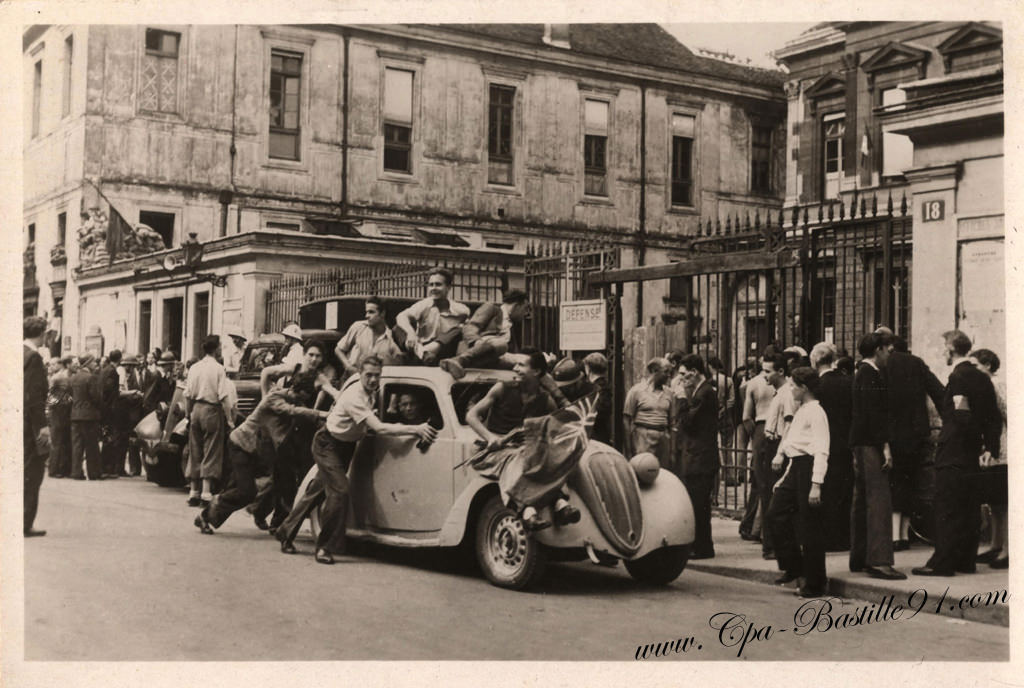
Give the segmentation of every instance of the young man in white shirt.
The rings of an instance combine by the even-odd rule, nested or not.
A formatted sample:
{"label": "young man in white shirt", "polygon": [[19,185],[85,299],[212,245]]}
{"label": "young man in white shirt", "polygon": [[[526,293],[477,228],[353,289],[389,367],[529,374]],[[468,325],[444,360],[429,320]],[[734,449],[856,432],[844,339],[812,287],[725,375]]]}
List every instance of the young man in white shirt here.
{"label": "young man in white shirt", "polygon": [[776,558],[783,574],[775,583],[785,584],[803,577],[803,582],[797,594],[801,597],[817,597],[826,594],[825,548],[821,514],[821,488],[827,471],[830,441],[828,418],[815,397],[819,381],[817,373],[809,367],[800,367],[793,371],[791,379],[793,398],[799,405],[772,461],[773,470],[780,471],[787,458],[790,462],[781,479],[776,483],[768,514],[768,521],[772,530]]}
{"label": "young man in white shirt", "polygon": [[461,325],[471,316],[468,306],[449,298],[448,294],[453,281],[453,274],[445,268],[437,268],[428,275],[427,290],[428,296],[396,315],[395,335],[400,334],[407,352],[426,365],[436,365],[441,359],[450,357],[456,353],[458,338],[461,333]]}

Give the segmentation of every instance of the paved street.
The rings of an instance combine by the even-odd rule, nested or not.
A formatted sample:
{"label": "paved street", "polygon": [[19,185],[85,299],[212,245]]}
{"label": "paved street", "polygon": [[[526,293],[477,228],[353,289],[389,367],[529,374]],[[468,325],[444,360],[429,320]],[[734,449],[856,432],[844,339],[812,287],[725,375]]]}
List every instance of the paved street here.
{"label": "paved street", "polygon": [[924,610],[914,618],[799,635],[794,634],[794,614],[801,603],[787,591],[762,584],[688,570],[668,589],[639,588],[621,567],[605,570],[588,564],[553,564],[543,585],[531,594],[496,589],[477,574],[463,571],[438,553],[365,548],[330,568],[313,562],[308,534],[298,539],[299,555],[288,557],[243,513],[234,515],[215,536],[201,536],[191,523],[196,511],[185,506],[185,495],[134,478],[92,483],[46,479],[38,524],[50,534],[25,542],[26,660],[233,660],[452,659],[633,660],[639,646],[693,636],[695,646],[669,656],[673,659],[735,660],[739,646],[724,647],[708,619],[721,612],[741,614],[758,626],[773,625],[773,638],[749,642],[741,653],[744,659],[887,660],[1006,660],[1008,656],[1008,628],[936,616]]}

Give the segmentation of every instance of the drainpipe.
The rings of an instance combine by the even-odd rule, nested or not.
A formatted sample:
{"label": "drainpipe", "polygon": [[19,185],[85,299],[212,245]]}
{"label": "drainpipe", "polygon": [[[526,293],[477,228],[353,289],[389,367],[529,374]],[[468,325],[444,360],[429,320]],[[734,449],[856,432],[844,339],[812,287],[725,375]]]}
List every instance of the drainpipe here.
{"label": "drainpipe", "polygon": [[[235,178],[237,150],[236,143],[236,111],[237,77],[238,39],[239,26],[235,24],[234,31],[232,89],[231,116],[231,139],[229,151],[230,155],[230,189],[226,189],[221,192],[219,200],[222,206],[221,226],[219,236],[226,236],[227,232],[228,212],[229,205],[233,202],[236,189]],[[240,211],[238,214],[236,232],[240,230]]]}
{"label": "drainpipe", "polygon": [[342,125],[342,168],[340,209],[342,218],[346,218],[348,214],[348,164],[349,142],[349,80],[350,76],[349,53],[349,44],[350,38],[347,29],[343,28],[342,32],[343,42],[343,62]]}
{"label": "drainpipe", "polygon": [[[640,85],[641,93],[640,170],[639,223],[637,237],[637,266],[644,265],[646,258],[646,102],[647,84],[641,81]],[[642,327],[644,323],[644,281],[637,281],[637,292],[636,327]]]}

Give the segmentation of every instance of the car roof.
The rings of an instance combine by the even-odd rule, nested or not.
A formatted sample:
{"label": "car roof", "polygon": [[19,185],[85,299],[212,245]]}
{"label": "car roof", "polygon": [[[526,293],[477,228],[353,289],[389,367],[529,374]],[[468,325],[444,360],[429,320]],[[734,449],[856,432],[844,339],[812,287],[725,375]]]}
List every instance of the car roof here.
{"label": "car roof", "polygon": [[515,378],[515,373],[511,370],[467,369],[462,379],[455,381],[449,373],[437,367],[421,366],[384,366],[382,373],[382,382],[421,381],[427,381],[432,382],[440,388],[445,389],[457,383],[476,383],[480,382],[493,383],[500,381],[509,381]]}
{"label": "car roof", "polygon": [[[311,339],[319,341],[330,340],[338,341],[343,335],[339,330],[325,329],[304,329],[301,331],[304,340]],[[256,336],[251,340],[250,344],[282,344],[286,341],[284,335],[279,333],[265,333]]]}

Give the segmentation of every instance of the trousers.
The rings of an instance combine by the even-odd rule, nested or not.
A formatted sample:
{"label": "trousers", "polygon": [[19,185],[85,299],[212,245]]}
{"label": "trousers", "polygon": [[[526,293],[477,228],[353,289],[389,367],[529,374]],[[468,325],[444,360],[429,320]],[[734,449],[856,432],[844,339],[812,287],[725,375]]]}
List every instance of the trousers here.
{"label": "trousers", "polygon": [[935,514],[935,551],[926,565],[943,573],[962,572],[973,572],[976,567],[976,557],[979,544],[980,506],[977,487],[978,477],[975,471],[957,466],[945,466],[936,468],[936,488],[934,504]]}
{"label": "trousers", "polygon": [[780,569],[791,575],[804,577],[803,585],[807,590],[824,592],[826,583],[824,532],[820,506],[811,507],[808,500],[812,482],[813,457],[805,455],[792,458],[789,470],[781,484],[775,489],[768,512],[768,520],[771,525],[776,557]]}
{"label": "trousers", "polygon": [[258,458],[237,446],[233,442],[229,442],[228,453],[232,468],[231,478],[226,489],[214,497],[210,504],[204,511],[205,518],[213,527],[219,527],[234,512],[243,509],[252,502],[256,495],[255,473],[257,466]]}
{"label": "trousers", "polygon": [[[759,524],[762,519],[758,519],[760,502],[760,492],[757,486],[757,459],[764,441],[764,420],[755,424],[749,440],[751,450],[749,456],[749,465],[751,469],[748,474],[750,483],[744,515],[740,527],[740,532],[748,535],[757,536],[761,531]],[[746,448],[747,440],[745,427],[741,423],[738,448]]]}
{"label": "trousers", "polygon": [[49,463],[49,476],[67,476],[71,474],[72,457],[70,405],[52,407],[48,414],[48,421],[51,439],[51,451]]}
{"label": "trousers", "polygon": [[687,474],[683,476],[683,483],[686,488],[693,507],[695,520],[695,541],[693,545],[693,555],[714,555],[711,527],[711,514],[712,498],[717,479],[718,471],[708,473]]}
{"label": "trousers", "polygon": [[23,475],[24,479],[23,512],[23,526],[25,533],[32,528],[38,509],[39,491],[45,475],[47,462],[47,455],[38,451],[35,438],[26,436],[23,443]]}
{"label": "trousers", "polygon": [[121,475],[125,473],[124,469],[129,440],[129,433],[118,424],[113,423],[105,427],[106,439],[101,450],[101,466],[104,474],[115,475]]}
{"label": "trousers", "polygon": [[851,529],[849,564],[852,571],[867,566],[891,566],[894,562],[892,543],[892,503],[888,477],[883,469],[884,458],[879,448],[872,446],[856,446],[852,448],[854,459],[854,489],[851,513]]}
{"label": "trousers", "polygon": [[632,432],[633,449],[636,454],[647,452],[654,454],[658,459],[661,467],[677,475],[679,474],[678,469],[675,464],[674,457],[670,456],[670,438],[668,430],[658,430],[634,425]]}
{"label": "trousers", "polygon": [[771,465],[780,441],[764,437],[760,445],[760,450],[755,456],[755,472],[760,506],[762,517],[762,551],[766,553],[774,552],[774,539],[772,529],[769,525],[768,512],[772,500],[773,488],[780,475]]}
{"label": "trousers", "polygon": [[189,457],[186,477],[193,480],[221,477],[224,454],[224,438],[226,427],[223,409],[220,405],[196,402],[192,408],[190,419],[189,448]]}
{"label": "trousers", "polygon": [[325,428],[321,428],[314,436],[312,448],[313,457],[324,485],[325,495],[321,518],[321,531],[317,540],[317,549],[324,549],[328,552],[342,554],[345,550],[345,531],[349,499],[347,471],[359,442],[340,441],[333,437]]}
{"label": "trousers", "polygon": [[[81,478],[87,476],[91,479],[101,478],[101,467],[99,445],[99,437],[100,429],[98,421],[71,421],[72,456],[71,473],[72,478]],[[86,473],[82,474],[84,462]]]}

